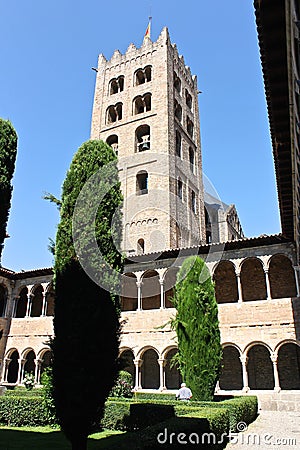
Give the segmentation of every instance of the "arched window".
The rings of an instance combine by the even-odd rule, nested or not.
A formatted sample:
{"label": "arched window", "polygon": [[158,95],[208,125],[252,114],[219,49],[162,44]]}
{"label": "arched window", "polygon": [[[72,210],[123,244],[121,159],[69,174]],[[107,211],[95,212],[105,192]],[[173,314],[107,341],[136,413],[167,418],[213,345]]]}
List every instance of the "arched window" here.
{"label": "arched window", "polygon": [[190,137],[193,138],[194,125],[190,118],[188,116],[187,119],[187,131]]}
{"label": "arched window", "polygon": [[42,315],[43,301],[43,287],[40,285],[34,289],[33,295],[31,299],[31,311],[30,316],[33,317],[39,317]]}
{"label": "arched window", "polygon": [[27,308],[27,301],[28,303],[27,295],[28,291],[26,287],[24,287],[21,291],[19,295],[19,297],[17,301],[17,304],[15,316],[17,318],[24,318],[26,314]]}
{"label": "arched window", "polygon": [[117,103],[116,105],[112,105],[108,107],[106,115],[106,124],[110,124],[122,119],[122,103]]}
{"label": "arched window", "polygon": [[117,156],[118,154],[118,136],[116,135],[111,135],[106,139],[106,143],[113,149]]}
{"label": "arched window", "polygon": [[136,175],[136,195],[141,195],[148,194],[148,174],[145,170],[141,171]]}
{"label": "arched window", "polygon": [[156,351],[152,349],[147,349],[144,353],[142,357],[141,375],[142,387],[144,389],[158,389],[160,384],[159,373],[158,355]]}
{"label": "arched window", "polygon": [[193,149],[191,148],[193,147],[189,147],[189,157],[190,169],[192,173],[195,173],[195,153]]}
{"label": "arched window", "polygon": [[258,258],[254,257],[248,258],[242,263],[240,277],[242,289],[242,295],[244,301],[249,301],[262,300],[267,298],[266,283],[265,274],[263,269],[262,262]]}
{"label": "arched window", "polygon": [[190,109],[192,109],[192,97],[188,91],[187,89],[185,90],[186,104],[189,108]]}
{"label": "arched window", "polygon": [[144,254],[145,250],[145,245],[144,238],[143,240],[142,238],[138,240],[137,245],[137,254],[140,255]]}
{"label": "arched window", "polygon": [[150,127],[147,125],[142,125],[136,129],[136,152],[140,152],[151,149],[150,148]]}
{"label": "arched window", "polygon": [[181,106],[175,98],[174,103],[174,114],[175,116],[178,120],[180,123],[182,120],[182,108]]}
{"label": "arched window", "polygon": [[181,148],[182,142],[181,135],[177,129],[176,131],[176,140],[175,145],[176,155],[180,157],[181,157]]}
{"label": "arched window", "polygon": [[9,359],[10,359],[7,374],[7,382],[10,383],[17,383],[18,379],[19,367],[19,354],[17,350],[15,350],[10,354]]}
{"label": "arched window", "polygon": [[122,284],[121,307],[121,311],[133,311],[137,310],[138,305],[137,294],[137,283],[136,285],[137,280],[136,275],[132,273],[125,273],[123,277],[122,278]]}
{"label": "arched window", "polygon": [[177,74],[176,73],[175,71],[174,73],[174,87],[179,94],[181,94],[181,81]]}
{"label": "arched window", "polygon": [[232,303],[238,301],[238,288],[236,275],[234,266],[231,262],[227,261],[220,261],[215,270],[213,275],[213,279],[215,283],[215,292],[216,300],[218,304],[225,303]]}
{"label": "arched window", "polygon": [[[291,262],[289,258],[284,255],[278,254],[271,257],[269,268],[269,276],[271,291],[271,297],[274,299],[280,298],[297,297],[296,288],[295,275],[293,267]],[[281,281],[284,280],[284,283]]]}
{"label": "arched window", "polygon": [[115,94],[124,90],[124,76],[119,76],[118,78],[114,78],[110,81],[109,86],[109,94],[111,95]]}
{"label": "arched window", "polygon": [[152,78],[152,68],[151,66],[147,66],[143,69],[139,69],[135,72],[135,76],[134,79],[135,79],[134,83],[136,86],[139,85],[143,84],[147,82],[150,82]]}
{"label": "arched window", "polygon": [[139,96],[134,99],[133,104],[133,114],[135,115],[147,112],[151,110],[151,95],[152,94],[148,93],[143,96]]}

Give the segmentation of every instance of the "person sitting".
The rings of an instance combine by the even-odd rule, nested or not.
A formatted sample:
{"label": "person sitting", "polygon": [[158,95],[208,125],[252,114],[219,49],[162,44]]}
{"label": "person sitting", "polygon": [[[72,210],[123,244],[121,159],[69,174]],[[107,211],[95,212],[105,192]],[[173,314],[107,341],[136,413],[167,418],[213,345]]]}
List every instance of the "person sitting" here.
{"label": "person sitting", "polygon": [[176,400],[183,400],[187,401],[191,399],[192,398],[192,394],[191,390],[188,387],[187,388],[185,383],[183,383],[182,382],[181,387],[178,391],[176,395]]}

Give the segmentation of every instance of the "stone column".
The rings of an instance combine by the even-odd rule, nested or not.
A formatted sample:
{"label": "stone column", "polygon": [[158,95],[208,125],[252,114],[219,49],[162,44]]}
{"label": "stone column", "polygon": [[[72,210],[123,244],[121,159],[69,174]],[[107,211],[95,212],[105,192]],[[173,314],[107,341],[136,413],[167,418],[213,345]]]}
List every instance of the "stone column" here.
{"label": "stone column", "polygon": [[135,371],[135,383],[134,390],[136,391],[141,389],[142,388],[141,383],[141,372],[140,368],[142,365],[143,361],[140,359],[136,359],[135,361],[134,359]]}
{"label": "stone column", "polygon": [[19,360],[18,358],[19,368],[18,373],[17,384],[21,384],[23,382],[24,374],[24,369],[26,361],[26,359],[24,359],[20,358]]}
{"label": "stone column", "polygon": [[243,392],[245,392],[245,393],[249,391],[248,380],[248,374],[247,369],[248,357],[245,355],[241,355],[240,358],[240,360],[242,364],[243,385]]}
{"label": "stone column", "polygon": [[266,281],[267,295],[267,300],[271,300],[271,292],[269,276],[269,272],[267,268],[264,268],[265,277]]}
{"label": "stone column", "polygon": [[31,313],[32,299],[32,295],[33,294],[29,293],[27,295],[27,307],[25,317],[30,317]]}
{"label": "stone column", "polygon": [[159,366],[160,370],[160,385],[159,390],[162,391],[166,389],[165,382],[165,368],[164,370],[167,361],[164,359],[158,359]]}
{"label": "stone column", "polygon": [[238,303],[242,303],[243,302],[242,289],[240,277],[240,271],[236,269],[235,273],[236,273],[237,282],[238,290]]}
{"label": "stone column", "polygon": [[4,361],[4,367],[3,382],[7,382],[8,372],[9,365],[11,361],[11,359],[9,358],[5,358]]}
{"label": "stone column", "polygon": [[142,304],[141,299],[142,299],[141,295],[141,291],[142,281],[137,281],[136,283],[138,291],[137,292],[138,297],[137,298],[138,301],[137,310],[140,311],[142,310]]}
{"label": "stone column", "polygon": [[278,364],[278,359],[276,354],[273,353],[271,356],[271,360],[273,364],[274,382],[274,390],[275,392],[279,392],[281,390],[280,385],[278,369],[277,362]]}
{"label": "stone column", "polygon": [[34,360],[35,364],[35,372],[34,376],[35,376],[34,380],[35,384],[40,384],[40,378],[41,370],[42,360],[38,359],[36,359]]}
{"label": "stone column", "polygon": [[160,309],[165,309],[165,301],[164,284],[164,280],[162,279],[159,280],[160,286]]}
{"label": "stone column", "polygon": [[16,317],[17,307],[18,301],[20,297],[18,296],[17,295],[14,299],[12,311],[11,316],[12,318]]}
{"label": "stone column", "polygon": [[47,292],[43,291],[43,298],[42,309],[41,316],[44,316],[42,317],[46,316],[47,304],[46,293]]}
{"label": "stone column", "polygon": [[294,267],[295,277],[296,285],[296,289],[297,297],[299,297],[300,296],[299,281],[299,272],[300,266],[294,266],[293,269]]}

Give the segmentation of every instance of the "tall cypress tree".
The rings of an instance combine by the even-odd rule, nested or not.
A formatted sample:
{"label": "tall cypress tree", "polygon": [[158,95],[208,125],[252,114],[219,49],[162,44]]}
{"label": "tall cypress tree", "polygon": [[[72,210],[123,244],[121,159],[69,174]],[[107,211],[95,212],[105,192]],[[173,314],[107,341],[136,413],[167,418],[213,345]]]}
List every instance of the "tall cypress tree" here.
{"label": "tall cypress tree", "polygon": [[[86,218],[97,191],[105,185],[109,185],[106,194],[99,205],[93,226],[97,244],[105,260],[117,271],[121,271],[122,261],[116,247],[120,242],[121,218],[119,207],[122,199],[115,154],[109,146],[101,141],[88,141],[80,147],[74,157],[63,185],[60,223],[57,230],[55,256],[55,288],[56,292],[54,321],[53,360],[53,394],[58,418],[62,429],[72,445],[72,450],[85,450],[87,445],[87,437],[99,424],[104,411],[104,404],[117,376],[117,361],[120,335],[118,298],[93,281],[82,267],[74,248],[72,224],[77,199],[86,182],[103,167],[109,165],[109,180],[101,178],[99,184],[86,200],[86,215],[82,214],[79,221],[83,225],[76,232],[84,236],[81,250],[90,261],[91,266],[95,265],[93,243],[86,230]],[[100,268],[99,278],[107,276]]]}
{"label": "tall cypress tree", "polygon": [[183,263],[178,273],[173,300],[174,307],[178,310],[176,316],[172,323],[173,327],[176,331],[178,340],[178,352],[176,356],[180,371],[185,382],[191,388],[194,400],[212,400],[216,383],[220,373],[222,350],[220,340],[220,335],[218,317],[218,310],[214,292],[214,287],[206,265],[201,258],[192,256],[186,259]]}
{"label": "tall cypress tree", "polygon": [[4,240],[7,235],[6,230],[9,213],[11,204],[12,188],[11,180],[13,176],[17,151],[17,134],[9,120],[0,119],[0,262],[4,244]]}

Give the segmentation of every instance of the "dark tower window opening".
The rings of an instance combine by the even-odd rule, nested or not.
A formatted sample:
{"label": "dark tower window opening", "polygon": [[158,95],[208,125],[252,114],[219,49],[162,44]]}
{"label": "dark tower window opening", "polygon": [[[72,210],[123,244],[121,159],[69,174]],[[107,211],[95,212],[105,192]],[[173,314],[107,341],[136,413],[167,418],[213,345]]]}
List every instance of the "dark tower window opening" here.
{"label": "dark tower window opening", "polygon": [[196,195],[194,191],[192,189],[191,191],[191,208],[194,214],[195,213],[196,215]]}
{"label": "dark tower window opening", "polygon": [[136,129],[136,152],[140,152],[145,151],[150,149],[150,127],[147,125],[142,125]]}
{"label": "dark tower window opening", "polygon": [[190,169],[192,173],[195,173],[195,154],[194,150],[190,147],[189,148],[189,157]]}
{"label": "dark tower window opening", "polygon": [[138,240],[137,245],[137,254],[140,255],[144,254],[145,250],[145,245],[144,238],[143,240],[142,238]]}
{"label": "dark tower window opening", "polygon": [[151,94],[149,93],[143,96],[139,96],[134,99],[133,104],[133,114],[135,115],[147,112],[151,110]]}
{"label": "dark tower window opening", "polygon": [[136,176],[136,195],[141,195],[148,194],[148,173],[145,171],[140,171]]}
{"label": "dark tower window opening", "polygon": [[111,135],[106,139],[106,143],[113,149],[117,156],[118,154],[118,136],[116,135]]}
{"label": "dark tower window opening", "polygon": [[182,201],[183,197],[183,184],[181,179],[178,179],[177,182],[177,195]]}
{"label": "dark tower window opening", "polygon": [[181,106],[175,98],[174,103],[174,114],[175,116],[178,120],[180,123],[182,120],[182,108]]}
{"label": "dark tower window opening", "polygon": [[124,76],[120,76],[117,78],[115,78],[110,81],[109,86],[109,94],[111,95],[115,94],[124,90]]}
{"label": "dark tower window opening", "polygon": [[175,71],[174,74],[174,87],[179,94],[180,96],[181,94],[181,81],[177,74],[176,73]]}
{"label": "dark tower window opening", "polygon": [[143,69],[138,69],[135,73],[135,85],[137,86],[151,81],[152,77],[152,66],[147,66]]}
{"label": "dark tower window opening", "polygon": [[185,93],[186,101],[186,105],[188,106],[191,111],[192,109],[192,104],[193,106],[192,97],[186,88]]}
{"label": "dark tower window opening", "polygon": [[190,137],[193,138],[194,125],[190,118],[188,116],[187,119],[187,131]]}
{"label": "dark tower window opening", "polygon": [[119,104],[109,106],[107,110],[106,123],[109,124],[114,123],[117,121],[122,119],[122,103],[117,103]]}
{"label": "dark tower window opening", "polygon": [[212,242],[212,225],[210,217],[206,208],[207,207],[204,207],[205,215],[205,219],[206,237],[206,243],[209,244]]}
{"label": "dark tower window opening", "polygon": [[181,157],[181,148],[182,142],[181,135],[177,129],[176,131],[176,140],[175,147],[176,155],[179,157]]}

